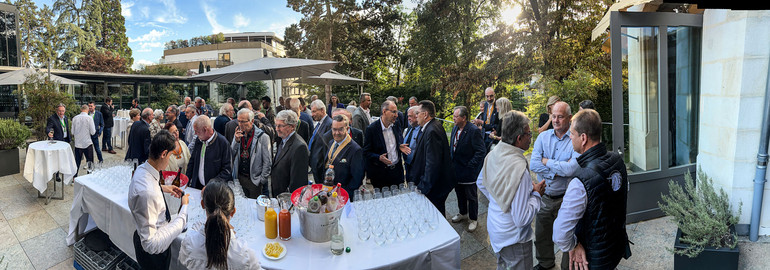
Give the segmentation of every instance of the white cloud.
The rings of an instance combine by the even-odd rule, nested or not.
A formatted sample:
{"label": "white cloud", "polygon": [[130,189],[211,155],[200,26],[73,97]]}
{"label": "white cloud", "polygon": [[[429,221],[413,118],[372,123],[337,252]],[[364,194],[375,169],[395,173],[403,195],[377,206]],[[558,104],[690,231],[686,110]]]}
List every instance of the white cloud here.
{"label": "white cloud", "polygon": [[145,6],[140,9],[140,11],[145,19],[148,18],[149,18],[150,12],[150,11],[149,7]]}
{"label": "white cloud", "polygon": [[283,38],[286,27],[290,26],[291,24],[298,23],[298,22],[295,18],[285,17],[283,21],[279,22],[274,22],[270,24],[266,30],[267,31],[276,33],[277,37]]}
{"label": "white cloud", "polygon": [[246,27],[249,26],[250,22],[250,19],[245,17],[243,14],[239,13],[234,15],[234,26],[238,28],[242,27]]}
{"label": "white cloud", "polygon": [[177,23],[181,24],[187,22],[187,18],[180,12],[176,5],[174,0],[159,0],[164,5],[163,12],[155,16],[154,21],[162,23]]}
{"label": "white cloud", "polygon": [[216,10],[210,7],[207,3],[203,2],[201,2],[202,7],[206,17],[209,23],[212,28],[212,33],[228,33],[237,32],[237,31],[230,28],[228,28],[220,24],[219,23],[216,18],[216,13],[215,15]]}
{"label": "white cloud", "polygon": [[165,36],[169,35],[169,33],[165,30],[159,31],[153,28],[150,32],[135,38],[129,38],[129,42],[141,42],[156,41]]}
{"label": "white cloud", "polygon": [[121,15],[124,16],[125,19],[129,19],[133,16],[132,15],[131,7],[135,6],[133,2],[124,2],[122,3],[121,4],[122,8]]}
{"label": "white cloud", "polygon": [[141,67],[155,64],[154,62],[144,59],[137,59],[139,60],[135,60],[132,66],[132,69],[137,70],[139,70]]}

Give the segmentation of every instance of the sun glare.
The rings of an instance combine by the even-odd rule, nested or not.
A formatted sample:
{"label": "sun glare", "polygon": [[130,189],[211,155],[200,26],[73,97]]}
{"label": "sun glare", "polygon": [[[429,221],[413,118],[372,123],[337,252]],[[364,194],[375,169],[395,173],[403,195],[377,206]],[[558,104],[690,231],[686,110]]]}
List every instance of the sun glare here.
{"label": "sun glare", "polygon": [[500,17],[503,22],[508,25],[512,25],[516,23],[518,17],[522,11],[521,7],[518,5],[513,5],[509,6],[502,10],[500,14],[501,17]]}

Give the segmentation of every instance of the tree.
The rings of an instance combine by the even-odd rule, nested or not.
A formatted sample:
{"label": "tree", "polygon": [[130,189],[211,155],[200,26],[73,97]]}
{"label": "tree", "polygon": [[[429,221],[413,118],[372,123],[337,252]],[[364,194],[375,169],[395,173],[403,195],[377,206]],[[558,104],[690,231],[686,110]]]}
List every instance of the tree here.
{"label": "tree", "polygon": [[97,47],[106,49],[115,52],[123,58],[127,60],[126,63],[127,68],[133,65],[132,51],[128,44],[128,38],[126,34],[125,19],[121,13],[122,10],[120,1],[116,0],[102,0],[104,16],[102,22],[102,38],[96,42]]}
{"label": "tree", "polygon": [[187,70],[166,65],[151,65],[149,66],[143,66],[138,70],[133,73],[139,74],[148,75],[158,75],[181,76],[187,76]]}
{"label": "tree", "polygon": [[79,2],[76,0],[56,0],[53,5],[53,10],[57,17],[56,23],[58,32],[57,33],[62,39],[61,46],[56,50],[62,52],[59,59],[65,67],[72,69],[77,68],[79,58],[85,55],[87,51],[96,47],[96,42],[102,38],[102,0],[83,0]]}
{"label": "tree", "polygon": [[89,49],[84,56],[80,58],[78,68],[79,70],[100,72],[121,73],[127,73],[128,69],[126,64],[127,60],[121,56],[108,50],[100,49]]}
{"label": "tree", "polygon": [[45,133],[46,120],[55,110],[57,105],[61,103],[64,104],[67,110],[67,116],[71,117],[80,111],[71,95],[63,91],[59,91],[59,85],[49,81],[47,75],[40,73],[36,73],[26,79],[25,83],[15,93],[26,98],[25,105],[19,113],[19,119],[24,119],[29,116],[32,120],[32,127],[38,138],[44,138],[48,136]]}
{"label": "tree", "polygon": [[31,64],[32,60],[33,45],[35,38],[34,29],[35,29],[41,26],[37,19],[37,7],[34,2],[27,0],[17,0],[14,2],[10,2],[10,0],[6,0],[7,3],[15,5],[19,12],[19,26],[18,33],[20,41],[20,49],[21,53],[19,56],[21,61],[21,66],[27,66]]}

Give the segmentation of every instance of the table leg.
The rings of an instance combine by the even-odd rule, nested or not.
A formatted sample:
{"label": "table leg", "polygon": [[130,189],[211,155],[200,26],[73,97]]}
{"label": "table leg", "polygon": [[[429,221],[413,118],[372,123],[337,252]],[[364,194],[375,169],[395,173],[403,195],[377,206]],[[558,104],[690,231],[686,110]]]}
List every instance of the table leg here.
{"label": "table leg", "polygon": [[[46,200],[45,205],[48,205],[51,199],[64,200],[64,186],[63,179],[60,180],[62,181],[57,181],[60,177],[60,175],[62,179],[64,177],[60,173],[56,173],[55,176],[54,186],[54,190],[52,191],[47,192],[47,195],[44,195],[38,191],[38,198],[45,198]],[[60,183],[60,196],[56,197],[52,196],[56,193],[57,187],[57,183]]]}

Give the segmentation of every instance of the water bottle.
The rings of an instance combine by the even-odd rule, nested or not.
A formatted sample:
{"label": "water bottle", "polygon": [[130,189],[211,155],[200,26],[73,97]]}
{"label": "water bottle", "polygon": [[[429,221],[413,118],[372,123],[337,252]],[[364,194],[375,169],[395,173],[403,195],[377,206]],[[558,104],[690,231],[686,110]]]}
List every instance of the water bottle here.
{"label": "water bottle", "polygon": [[331,241],[330,246],[332,254],[337,255],[341,255],[345,249],[343,228],[339,219],[337,219],[336,224],[337,222],[337,226],[333,228],[332,229]]}
{"label": "water bottle", "polygon": [[328,192],[329,190],[330,192],[333,187],[335,182],[334,181],[335,174],[333,168],[334,170],[334,165],[329,165],[329,168],[326,170],[323,185],[323,190]]}

